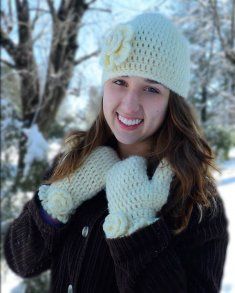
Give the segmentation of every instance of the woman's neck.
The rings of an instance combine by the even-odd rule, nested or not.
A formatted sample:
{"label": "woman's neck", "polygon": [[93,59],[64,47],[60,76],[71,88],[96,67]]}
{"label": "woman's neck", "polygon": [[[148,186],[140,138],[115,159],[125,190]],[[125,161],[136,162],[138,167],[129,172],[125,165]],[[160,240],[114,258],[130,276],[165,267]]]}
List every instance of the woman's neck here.
{"label": "woman's neck", "polygon": [[135,144],[131,144],[127,145],[127,144],[118,143],[118,153],[121,159],[124,159],[130,156],[134,156],[134,155],[146,157],[150,152],[151,150],[151,145],[144,142],[143,143]]}

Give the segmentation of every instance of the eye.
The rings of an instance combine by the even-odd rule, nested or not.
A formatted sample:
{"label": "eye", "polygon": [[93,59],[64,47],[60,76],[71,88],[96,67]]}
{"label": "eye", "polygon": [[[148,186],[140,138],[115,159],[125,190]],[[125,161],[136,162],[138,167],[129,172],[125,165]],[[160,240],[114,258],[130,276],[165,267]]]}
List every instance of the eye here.
{"label": "eye", "polygon": [[148,87],[147,86],[146,91],[152,93],[160,94],[160,91],[157,89],[152,87]]}
{"label": "eye", "polygon": [[126,85],[126,82],[124,80],[118,79],[119,80],[114,80],[113,83],[121,86],[124,85]]}

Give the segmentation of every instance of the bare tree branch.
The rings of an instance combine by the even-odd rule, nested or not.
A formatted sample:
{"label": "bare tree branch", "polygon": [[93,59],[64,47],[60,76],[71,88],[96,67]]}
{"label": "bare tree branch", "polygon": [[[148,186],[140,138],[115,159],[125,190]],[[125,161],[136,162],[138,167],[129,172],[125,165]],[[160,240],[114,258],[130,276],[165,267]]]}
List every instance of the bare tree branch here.
{"label": "bare tree branch", "polygon": [[229,40],[226,45],[226,43],[222,35],[221,31],[221,27],[220,18],[218,12],[217,4],[217,0],[209,0],[210,6],[211,6],[212,12],[214,16],[214,22],[220,42],[226,57],[232,64],[235,64],[235,53],[232,47],[230,48],[228,48]]}
{"label": "bare tree branch", "polygon": [[45,33],[48,28],[45,26],[40,30],[42,31],[40,31],[33,37],[32,41],[33,45],[37,40],[42,39]]}
{"label": "bare tree branch", "polygon": [[220,41],[222,46],[225,51],[226,49],[226,47],[225,42],[222,36],[220,28],[220,20],[217,9],[217,0],[209,0],[210,4],[214,17],[214,22]]}
{"label": "bare tree branch", "polygon": [[50,14],[50,10],[41,8],[30,8],[29,11],[32,12],[30,11],[35,11],[44,12],[46,14]]}
{"label": "bare tree branch", "polygon": [[[39,4],[40,6],[40,1],[38,0],[37,3],[37,8],[34,10],[36,11],[35,16],[32,21],[31,24],[31,30],[34,30],[35,26],[36,23],[40,16],[40,9]],[[29,10],[31,11],[30,8]]]}
{"label": "bare tree branch", "polygon": [[98,11],[110,13],[113,11],[111,9],[99,8],[91,8],[89,10]]}
{"label": "bare tree branch", "polygon": [[80,64],[90,58],[96,56],[100,53],[100,50],[97,50],[92,53],[86,55],[74,61],[74,65],[76,66]]}
{"label": "bare tree branch", "polygon": [[2,46],[3,46],[10,56],[11,56],[14,60],[17,54],[18,47],[7,35],[1,28],[0,30],[0,38]]}
{"label": "bare tree branch", "polygon": [[12,63],[6,60],[1,58],[0,60],[2,64],[3,63],[9,67],[15,69],[16,69],[16,66]]}
{"label": "bare tree branch", "polygon": [[86,4],[89,6],[94,3],[96,2],[96,0],[92,0]]}
{"label": "bare tree branch", "polygon": [[51,17],[52,15],[53,22],[56,22],[57,18],[57,13],[56,13],[54,5],[52,0],[47,0],[48,8],[49,6]]}
{"label": "bare tree branch", "polygon": [[9,15],[7,16],[4,11],[0,10],[0,14],[1,18],[2,30],[4,26],[5,28],[6,34],[8,34],[12,31],[13,25],[11,20],[11,16]]}
{"label": "bare tree branch", "polygon": [[22,44],[28,43],[27,45],[28,49],[30,44],[29,44],[31,36],[31,28],[30,23],[29,8],[28,1],[26,0],[21,0],[23,1],[17,0],[16,1],[16,7],[17,13],[18,27],[19,43]]}

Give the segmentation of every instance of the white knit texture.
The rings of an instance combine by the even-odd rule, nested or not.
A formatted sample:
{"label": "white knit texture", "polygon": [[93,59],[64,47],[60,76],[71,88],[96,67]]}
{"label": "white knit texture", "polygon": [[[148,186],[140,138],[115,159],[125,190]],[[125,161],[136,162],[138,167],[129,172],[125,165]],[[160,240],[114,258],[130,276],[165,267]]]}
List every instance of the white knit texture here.
{"label": "white knit texture", "polygon": [[108,171],[106,179],[106,193],[108,201],[109,214],[105,219],[103,229],[107,238],[112,238],[130,235],[133,232],[152,223],[156,220],[156,212],[160,210],[167,200],[173,173],[168,163],[164,160],[161,161],[151,180],[148,179],[147,172],[146,159],[139,156],[132,156],[117,163]]}
{"label": "white knit texture", "polygon": [[86,160],[82,166],[69,177],[55,182],[50,185],[42,185],[39,189],[38,195],[43,207],[47,212],[48,214],[66,224],[71,214],[75,212],[76,208],[86,200],[91,198],[104,188],[105,184],[105,178],[108,171],[115,163],[119,161],[119,158],[116,152],[112,148],[103,146],[95,149]]}
{"label": "white knit texture", "polygon": [[190,59],[189,46],[188,42],[181,32],[175,27],[171,21],[160,14],[156,13],[143,13],[127,23],[118,25],[109,32],[104,39],[101,56],[101,63],[103,67],[102,83],[111,78],[124,75],[137,76],[154,80],[159,82],[176,93],[186,98],[189,90],[190,76]]}

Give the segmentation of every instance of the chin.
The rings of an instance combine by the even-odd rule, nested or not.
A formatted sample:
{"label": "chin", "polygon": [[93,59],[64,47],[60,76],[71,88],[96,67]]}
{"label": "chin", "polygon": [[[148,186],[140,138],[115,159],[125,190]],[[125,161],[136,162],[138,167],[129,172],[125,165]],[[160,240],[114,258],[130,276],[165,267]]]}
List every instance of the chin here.
{"label": "chin", "polygon": [[130,140],[120,139],[119,138],[115,136],[119,144],[120,143],[127,145],[133,145],[139,142],[140,141],[132,140],[134,141]]}

